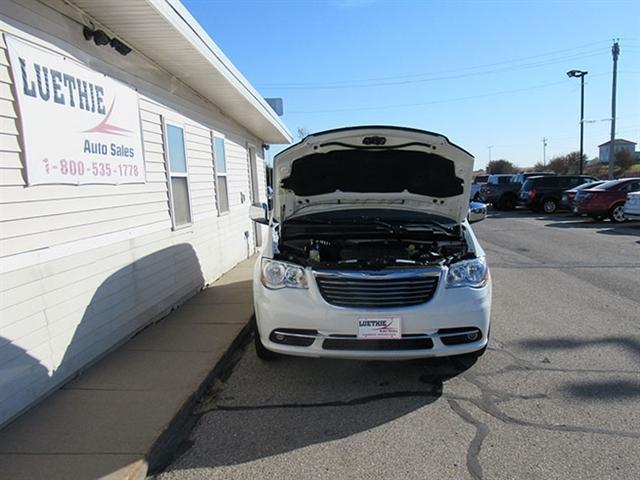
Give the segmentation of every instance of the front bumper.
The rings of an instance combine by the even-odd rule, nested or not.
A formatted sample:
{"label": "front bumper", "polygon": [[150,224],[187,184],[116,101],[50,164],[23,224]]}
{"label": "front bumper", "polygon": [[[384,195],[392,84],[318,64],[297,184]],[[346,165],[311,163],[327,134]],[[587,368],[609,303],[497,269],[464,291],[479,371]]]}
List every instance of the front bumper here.
{"label": "front bumper", "polygon": [[640,211],[636,210],[631,211],[629,210],[623,210],[623,212],[626,218],[630,220],[640,220]]}
{"label": "front bumper", "polygon": [[[478,351],[487,346],[490,320],[491,298],[491,278],[483,288],[446,288],[443,275],[432,299],[425,303],[407,307],[361,308],[338,307],[330,304],[323,298],[315,281],[310,274],[309,289],[289,289],[271,290],[264,287],[260,281],[260,267],[258,263],[254,277],[254,305],[259,336],[264,346],[274,352],[298,356],[335,358],[392,360],[456,355]],[[383,343],[382,348],[362,349],[337,349],[327,348],[326,340],[346,339],[350,342],[357,341],[357,320],[361,318],[381,318],[400,317],[403,337],[410,339],[430,339],[431,348],[394,349]],[[281,330],[314,332],[309,346],[300,346],[277,343],[270,339],[272,332]],[[443,342],[447,334],[443,329],[477,329],[480,333],[478,340],[462,344],[448,345]]]}

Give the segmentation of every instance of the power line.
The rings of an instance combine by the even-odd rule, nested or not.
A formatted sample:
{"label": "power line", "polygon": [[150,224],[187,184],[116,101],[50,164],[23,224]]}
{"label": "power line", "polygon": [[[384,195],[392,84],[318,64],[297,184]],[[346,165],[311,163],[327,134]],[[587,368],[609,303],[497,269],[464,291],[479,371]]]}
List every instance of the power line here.
{"label": "power line", "polygon": [[[338,80],[324,83],[318,82],[285,83],[277,84],[258,84],[257,86],[264,88],[308,87],[310,86],[323,85],[337,86],[345,84],[386,81],[391,80],[397,80],[420,77],[453,73],[480,69],[513,63],[519,63],[526,60],[550,56],[582,49],[596,45],[604,44],[609,42],[609,40],[601,40],[566,49],[551,51],[551,52],[505,60],[491,63],[440,71],[394,76],[377,77],[357,80]],[[588,52],[577,52],[571,56],[595,52],[600,50],[591,50]]]}
{"label": "power line", "polygon": [[[515,93],[543,88],[556,85],[565,84],[571,89],[580,88],[572,85],[568,85],[565,80],[561,81],[537,85],[516,89],[488,93],[471,96],[453,98],[416,103],[394,104],[387,105],[333,109],[311,110],[288,110],[285,115],[315,114],[330,113],[336,113],[360,111],[365,111],[382,110],[398,108],[405,108],[430,105],[469,100]],[[593,78],[608,75],[605,71],[600,73],[589,74]]]}
{"label": "power line", "polygon": [[[487,74],[508,72],[567,62],[569,60],[573,60],[606,55],[608,52],[598,50],[581,55],[559,58],[549,61],[524,64],[513,67],[506,67],[475,72],[411,80],[403,80],[371,83],[333,84],[317,84],[314,86],[300,86],[278,87],[279,90],[330,90],[356,88],[362,88],[388,86],[394,86],[416,84],[437,81],[458,79]],[[273,89],[276,87],[271,87],[267,89]]]}
{"label": "power line", "polygon": [[321,110],[305,111],[290,111],[286,114],[304,114],[327,113],[334,113],[358,111],[377,110],[398,108],[422,106],[461,101],[482,98],[527,91],[563,84],[567,85],[566,81],[561,81],[521,88],[517,89],[507,90],[471,96],[437,100],[426,102],[388,105],[365,107]]}

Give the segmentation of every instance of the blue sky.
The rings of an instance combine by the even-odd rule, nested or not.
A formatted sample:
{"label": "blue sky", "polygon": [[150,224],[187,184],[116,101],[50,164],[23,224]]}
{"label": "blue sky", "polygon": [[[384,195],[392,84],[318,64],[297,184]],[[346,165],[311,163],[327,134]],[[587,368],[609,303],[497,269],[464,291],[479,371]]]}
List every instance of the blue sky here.
{"label": "blue sky", "polygon": [[[620,38],[617,127],[617,137],[640,142],[640,1],[387,1],[377,0],[275,1],[227,1],[183,0],[186,6],[225,53],[264,97],[283,97],[285,108],[284,122],[294,134],[299,126],[311,132],[337,127],[364,124],[388,124],[414,127],[440,132],[475,155],[477,168],[485,165],[489,158],[505,158],[520,166],[529,166],[542,159],[542,137],[548,137],[547,158],[579,149],[580,80],[565,76],[569,69],[587,70],[585,89],[585,152],[590,158],[597,155],[597,145],[609,139],[611,98],[611,39]],[[280,150],[273,146],[270,155]]]}

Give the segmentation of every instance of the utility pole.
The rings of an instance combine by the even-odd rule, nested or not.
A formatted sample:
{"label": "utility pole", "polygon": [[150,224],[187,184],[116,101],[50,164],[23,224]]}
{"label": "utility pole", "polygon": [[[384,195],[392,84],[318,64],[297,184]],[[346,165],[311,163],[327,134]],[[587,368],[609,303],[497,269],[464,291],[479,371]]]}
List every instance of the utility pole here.
{"label": "utility pole", "polygon": [[486,148],[488,148],[489,154],[489,161],[490,163],[492,159],[491,157],[491,153],[493,146],[494,145],[490,145]]}
{"label": "utility pole", "polygon": [[609,149],[608,179],[613,179],[614,175],[615,151],[615,134],[616,112],[616,99],[617,77],[617,64],[620,51],[617,39],[613,44],[612,48],[613,64],[612,95],[612,99],[611,108],[612,112],[611,119],[611,129]]}
{"label": "utility pole", "polygon": [[546,166],[546,154],[547,140],[549,140],[545,137],[542,138],[543,146],[543,166]]}

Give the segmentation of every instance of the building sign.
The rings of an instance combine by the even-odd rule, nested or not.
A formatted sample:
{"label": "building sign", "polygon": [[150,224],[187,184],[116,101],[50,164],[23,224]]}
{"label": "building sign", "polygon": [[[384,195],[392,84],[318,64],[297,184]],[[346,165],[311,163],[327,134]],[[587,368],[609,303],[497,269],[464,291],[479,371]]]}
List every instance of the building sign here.
{"label": "building sign", "polygon": [[20,114],[28,184],[116,184],[145,182],[145,174],[137,93],[132,89],[104,75],[91,70],[72,60],[5,34]]}

